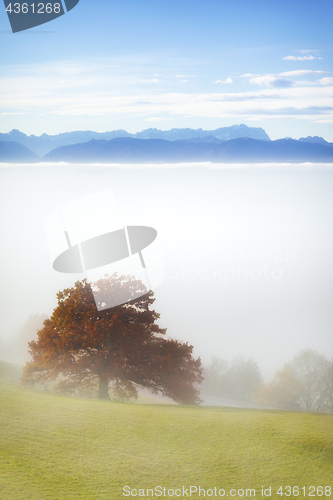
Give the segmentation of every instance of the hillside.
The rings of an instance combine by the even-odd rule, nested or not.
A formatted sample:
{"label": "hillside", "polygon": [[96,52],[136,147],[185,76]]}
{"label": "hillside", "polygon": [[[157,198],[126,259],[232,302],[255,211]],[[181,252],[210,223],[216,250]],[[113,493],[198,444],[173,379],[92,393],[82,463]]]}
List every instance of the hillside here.
{"label": "hillside", "polygon": [[[1,460],[0,486],[1,498],[8,500],[44,500],[53,499],[70,500],[78,498],[114,500],[124,498],[123,486],[138,490],[159,486],[173,489],[195,487],[224,489],[228,496],[231,489],[253,490],[250,496],[261,496],[261,488],[272,488],[272,498],[284,498],[276,494],[280,487],[290,485],[303,488],[307,498],[311,492],[316,499],[322,496],[322,487],[332,487],[333,467],[333,416],[325,415],[276,411],[243,410],[161,405],[144,405],[122,404],[94,400],[76,399],[35,392],[0,384]],[[192,498],[199,498],[198,494],[192,493]]]}

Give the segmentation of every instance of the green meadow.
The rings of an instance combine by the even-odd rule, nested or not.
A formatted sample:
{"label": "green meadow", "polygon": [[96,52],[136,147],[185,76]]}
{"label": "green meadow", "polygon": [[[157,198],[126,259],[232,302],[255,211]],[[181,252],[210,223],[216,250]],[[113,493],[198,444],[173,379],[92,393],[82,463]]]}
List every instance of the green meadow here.
{"label": "green meadow", "polygon": [[[271,498],[330,498],[333,475],[333,416],[323,414],[184,406],[163,404],[133,404],[74,398],[26,389],[15,383],[17,373],[13,368],[12,378],[0,382],[0,500],[94,499],[136,498],[128,495],[129,490],[139,498],[173,498],[191,498],[204,498],[203,489],[209,498],[222,498],[210,495],[215,488],[231,498],[266,498],[261,490],[271,487]],[[202,487],[201,495],[189,490],[190,486]],[[279,490],[281,486],[299,487],[289,494],[289,489]]]}

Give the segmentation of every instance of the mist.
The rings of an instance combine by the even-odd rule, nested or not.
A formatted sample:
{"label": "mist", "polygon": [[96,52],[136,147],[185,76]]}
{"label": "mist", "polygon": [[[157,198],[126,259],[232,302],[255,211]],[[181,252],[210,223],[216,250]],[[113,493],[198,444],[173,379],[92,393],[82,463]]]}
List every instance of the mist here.
{"label": "mist", "polygon": [[302,349],[311,348],[331,357],[333,353],[332,325],[333,243],[332,231],[333,205],[333,172],[332,165],[149,165],[39,165],[5,165],[0,168],[1,217],[0,226],[2,241],[0,253],[1,300],[0,359],[23,361],[18,346],[20,331],[30,316],[51,314],[57,302],[57,292],[83,278],[82,274],[63,274],[53,270],[45,235],[45,221],[52,211],[77,198],[109,188],[113,190],[123,224],[151,226],[157,230],[157,237],[163,256],[166,279],[155,290],[155,310],[161,314],[159,323],[162,328],[167,328],[167,336],[194,345],[194,354],[208,364],[212,356],[230,360],[239,356],[256,360],[264,377],[268,378],[286,362]]}

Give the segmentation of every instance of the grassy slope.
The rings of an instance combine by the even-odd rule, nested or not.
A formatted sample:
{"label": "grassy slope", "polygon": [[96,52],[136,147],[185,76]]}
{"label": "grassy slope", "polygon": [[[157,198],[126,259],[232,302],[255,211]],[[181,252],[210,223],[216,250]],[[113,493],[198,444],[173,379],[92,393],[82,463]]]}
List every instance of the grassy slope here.
{"label": "grassy slope", "polygon": [[[261,486],[299,485],[332,485],[333,469],[333,416],[326,415],[270,411],[200,408],[163,405],[139,405],[113,403],[94,400],[74,399],[30,391],[1,382],[0,390],[0,500],[91,499],[122,499],[122,487],[127,484],[133,488],[146,488],[161,485],[170,488],[194,485],[205,487],[242,488],[256,488],[256,496],[260,497]],[[288,498],[274,495],[271,498]]]}

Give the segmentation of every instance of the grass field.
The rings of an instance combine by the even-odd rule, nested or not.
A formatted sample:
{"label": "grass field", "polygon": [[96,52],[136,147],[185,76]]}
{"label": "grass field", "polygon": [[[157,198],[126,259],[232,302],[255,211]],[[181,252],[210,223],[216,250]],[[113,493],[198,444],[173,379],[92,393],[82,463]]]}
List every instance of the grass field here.
{"label": "grass field", "polygon": [[[309,486],[333,486],[333,417],[329,415],[291,412],[209,408],[151,404],[125,404],[83,399],[76,399],[32,391],[1,381],[0,388],[0,500],[91,499],[123,499],[123,489],[126,485],[140,493],[139,489],[153,488],[159,485],[168,489],[196,486],[208,489],[224,489],[230,498],[247,498],[245,489],[254,489],[256,498],[263,498],[262,487],[272,487],[271,498],[326,498]],[[300,496],[276,495],[279,486],[300,486]],[[193,492],[191,498],[204,498],[202,490],[200,497]],[[237,494],[229,489],[244,489]],[[171,499],[171,494],[159,497]]]}

